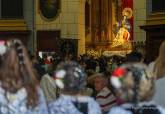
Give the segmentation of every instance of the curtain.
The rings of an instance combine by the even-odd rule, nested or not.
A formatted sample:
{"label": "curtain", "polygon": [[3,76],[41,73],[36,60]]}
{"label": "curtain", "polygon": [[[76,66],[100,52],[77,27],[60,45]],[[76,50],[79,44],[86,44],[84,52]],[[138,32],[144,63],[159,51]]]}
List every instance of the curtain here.
{"label": "curtain", "polygon": [[[122,0],[121,7],[123,12],[123,9],[127,7],[132,9],[133,11],[133,0]],[[131,30],[130,35],[131,33],[131,38],[129,39],[133,40],[133,24],[134,26],[133,21],[133,15],[131,19],[129,19],[129,21],[131,25]]]}

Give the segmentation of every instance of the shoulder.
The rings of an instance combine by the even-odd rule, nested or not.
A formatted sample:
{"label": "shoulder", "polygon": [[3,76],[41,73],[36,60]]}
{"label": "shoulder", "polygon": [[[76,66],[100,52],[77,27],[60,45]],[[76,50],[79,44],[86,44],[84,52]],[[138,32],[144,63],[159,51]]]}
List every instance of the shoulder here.
{"label": "shoulder", "polygon": [[61,95],[57,100],[50,103],[48,105],[49,110],[51,114],[79,114],[78,110],[74,107],[71,101],[71,100],[63,98]]}
{"label": "shoulder", "polygon": [[72,112],[72,114],[74,114],[76,113],[74,112],[78,112],[75,114],[77,114],[81,113],[76,109],[72,102],[73,101],[78,100],[78,102],[82,102],[80,103],[87,102],[88,104],[89,114],[101,114],[101,111],[99,106],[94,99],[87,96],[82,96],[76,97],[76,100],[75,97],[64,96],[60,96],[56,101],[50,103],[48,106],[52,114],[53,113],[57,113],[57,114],[61,112]]}
{"label": "shoulder", "polygon": [[88,104],[89,114],[101,114],[101,109],[98,103],[92,98],[88,96],[83,96],[79,98],[79,102],[87,102]]}
{"label": "shoulder", "polygon": [[51,78],[49,74],[47,73],[45,74],[44,74],[41,80],[41,81],[50,80]]}
{"label": "shoulder", "polygon": [[124,109],[125,108],[119,107],[113,107],[109,112],[108,114],[131,114],[133,113],[129,111]]}
{"label": "shoulder", "polygon": [[88,110],[89,114],[101,114],[101,109],[98,103],[92,98],[88,96],[82,96],[78,99],[80,103],[81,102],[87,102],[88,103],[88,107],[89,111]]}
{"label": "shoulder", "polygon": [[42,86],[49,85],[54,85],[55,81],[54,80],[49,74],[45,74],[42,78],[40,82],[41,87]]}
{"label": "shoulder", "polygon": [[5,91],[0,85],[0,100],[1,102],[1,97],[4,96],[5,96]]}
{"label": "shoulder", "polygon": [[49,109],[56,109],[58,106],[59,109],[65,107],[67,107],[71,106],[71,99],[67,99],[62,96],[60,96],[57,100],[53,101],[48,104]]}

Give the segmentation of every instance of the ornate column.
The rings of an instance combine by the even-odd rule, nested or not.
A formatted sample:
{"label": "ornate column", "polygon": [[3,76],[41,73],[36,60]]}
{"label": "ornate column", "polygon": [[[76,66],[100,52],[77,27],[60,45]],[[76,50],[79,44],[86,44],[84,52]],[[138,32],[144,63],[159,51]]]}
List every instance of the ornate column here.
{"label": "ornate column", "polygon": [[99,31],[100,25],[99,27],[100,19],[100,5],[99,7],[100,0],[92,0],[92,6],[91,13],[92,11],[91,16],[91,24],[92,22],[91,26],[92,34],[92,39],[93,43],[95,43],[99,41],[100,41],[100,35]]}

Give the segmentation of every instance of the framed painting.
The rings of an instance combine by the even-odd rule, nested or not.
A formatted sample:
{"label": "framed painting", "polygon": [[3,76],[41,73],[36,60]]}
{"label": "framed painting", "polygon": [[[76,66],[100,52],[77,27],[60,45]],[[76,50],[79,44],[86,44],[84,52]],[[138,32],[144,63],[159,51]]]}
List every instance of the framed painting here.
{"label": "framed painting", "polygon": [[59,15],[61,8],[61,0],[39,0],[39,11],[41,15],[41,17],[47,20],[53,20]]}

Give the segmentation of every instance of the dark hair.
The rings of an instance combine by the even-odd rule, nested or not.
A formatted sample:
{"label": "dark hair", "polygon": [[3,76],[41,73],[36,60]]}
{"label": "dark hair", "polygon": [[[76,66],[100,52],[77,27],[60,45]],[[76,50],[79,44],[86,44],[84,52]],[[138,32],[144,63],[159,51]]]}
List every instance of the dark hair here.
{"label": "dark hair", "polygon": [[0,79],[2,88],[6,91],[13,93],[17,92],[20,88],[24,87],[26,89],[27,95],[27,106],[36,106],[38,102],[38,97],[37,88],[38,82],[34,74],[32,67],[32,65],[28,57],[27,51],[21,41],[19,40],[13,39],[15,40],[10,40],[6,41],[6,52],[3,54],[1,54],[0,75]]}
{"label": "dark hair", "polygon": [[126,58],[126,62],[140,62],[142,58],[142,54],[138,52],[133,52],[129,54],[128,54]]}
{"label": "dark hair", "polygon": [[66,72],[64,77],[63,79],[64,87],[62,91],[63,93],[70,94],[76,94],[80,92],[85,88],[86,84],[86,75],[83,68],[77,63],[72,61],[66,61],[68,62],[63,62],[58,65],[56,71],[56,73],[61,70],[64,70]]}
{"label": "dark hair", "polygon": [[[121,66],[115,69],[113,73],[112,72],[111,81],[113,87],[114,87],[116,94],[120,95],[120,99],[121,98],[126,101],[135,104],[135,106],[139,103],[137,102],[141,102],[150,100],[153,96],[155,91],[154,86],[154,81],[151,77],[149,72],[147,70],[147,66],[144,64],[140,63],[136,63],[130,64],[124,64]],[[117,79],[117,84],[116,82]]]}

